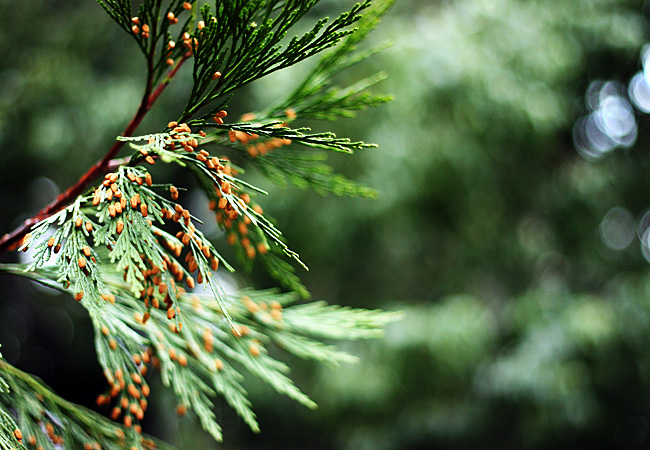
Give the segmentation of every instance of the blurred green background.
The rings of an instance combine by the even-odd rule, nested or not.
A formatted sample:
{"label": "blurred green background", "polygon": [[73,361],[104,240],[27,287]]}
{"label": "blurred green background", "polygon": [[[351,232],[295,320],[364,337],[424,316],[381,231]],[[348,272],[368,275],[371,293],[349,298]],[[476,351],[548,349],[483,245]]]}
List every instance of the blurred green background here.
{"label": "blurred green background", "polygon": [[[225,428],[225,443],[214,444],[186,419],[173,418],[174,399],[161,394],[153,404],[144,428],[184,448],[341,450],[498,449],[636,449],[650,446],[650,255],[647,229],[650,224],[650,130],[641,88],[627,95],[628,83],[643,67],[644,44],[650,40],[647,3],[628,0],[398,0],[367,43],[394,42],[390,48],[340,77],[345,84],[381,69],[390,76],[376,88],[396,96],[392,103],[336,123],[297,123],[380,144],[379,148],[351,156],[333,155],[330,161],[342,172],[379,190],[377,200],[347,199],[273,187],[252,171],[249,178],[271,192],[263,204],[311,270],[301,275],[315,298],[346,305],[404,311],[403,319],[389,327],[384,340],[342,345],[362,359],[359,364],[336,368],[291,361],[297,382],[321,407],[311,412],[258,385],[250,385],[263,433],[252,435],[224,403],[216,411]],[[0,234],[10,230],[72,183],[106,150],[137,108],[143,82],[142,65],[134,45],[92,0],[32,0],[0,4]],[[0,280],[0,341],[8,361],[41,376],[65,397],[88,405],[104,387],[84,312],[66,298],[5,275]],[[302,66],[254,84],[230,103],[233,111],[244,112],[265,105],[298,79]],[[139,130],[154,131],[178,114],[190,83],[186,72],[166,94]],[[342,10],[351,1],[323,0],[310,19]],[[252,274],[258,287],[269,287],[269,279]]]}

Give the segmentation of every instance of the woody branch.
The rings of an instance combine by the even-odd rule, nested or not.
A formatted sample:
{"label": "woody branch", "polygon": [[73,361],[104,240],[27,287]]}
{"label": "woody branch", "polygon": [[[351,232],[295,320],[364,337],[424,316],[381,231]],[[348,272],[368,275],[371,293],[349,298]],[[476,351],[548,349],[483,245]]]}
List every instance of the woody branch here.
{"label": "woody branch", "polygon": [[[34,225],[59,211],[69,204],[98,178],[104,175],[115,167],[115,158],[126,142],[116,140],[106,154],[80,177],[78,181],[32,217],[26,220],[19,226],[11,232],[6,234],[0,238],[0,254],[13,249],[21,242],[23,238]],[[127,137],[133,136],[136,129],[183,64],[191,55],[191,51],[186,53],[158,86],[153,90],[152,82],[153,72],[153,59],[148,57],[148,68],[149,75],[144,95],[137,111],[121,135]]]}

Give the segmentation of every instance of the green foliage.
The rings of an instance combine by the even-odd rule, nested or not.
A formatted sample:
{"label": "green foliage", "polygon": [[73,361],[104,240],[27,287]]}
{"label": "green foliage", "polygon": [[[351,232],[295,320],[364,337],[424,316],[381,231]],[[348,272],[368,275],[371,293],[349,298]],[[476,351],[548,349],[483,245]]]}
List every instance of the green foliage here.
{"label": "green foliage", "polygon": [[[96,399],[99,406],[110,408],[110,418],[123,421],[123,428],[60,398],[36,379],[5,363],[1,362],[2,445],[16,445],[18,426],[31,446],[75,448],[168,448],[141,435],[140,425],[152,390],[146,376],[158,370],[163,384],[173,390],[180,416],[190,412],[215,440],[223,439],[213,402],[221,396],[255,432],[260,430],[243,380],[250,378],[260,379],[276,391],[312,409],[317,405],[290,380],[288,366],[270,353],[275,346],[301,358],[337,364],[353,362],[355,358],[320,340],[364,339],[380,337],[384,326],[398,316],[380,311],[329,306],[322,302],[299,304],[298,300],[309,296],[290,261],[306,267],[256,201],[267,192],[243,180],[244,169],[232,163],[231,158],[255,164],[272,181],[348,196],[373,196],[372,191],[333,172],[318,151],[322,149],[346,153],[376,146],[288,124],[304,112],[304,118],[333,119],[387,101],[389,97],[367,93],[384,75],[377,75],[346,88],[319,89],[329,84],[327,78],[375,52],[354,53],[355,47],[376,23],[391,2],[380,2],[376,8],[367,0],[332,20],[319,19],[308,32],[284,42],[285,37],[319,0],[236,0],[199,8],[198,2],[143,0],[135,9],[130,0],[99,0],[99,4],[122,29],[134,37],[145,58],[147,79],[142,102],[130,123],[102,160],[92,166],[80,181],[39,214],[17,248],[33,259],[29,264],[3,264],[2,272],[23,276],[71,295],[87,310],[94,330],[96,356],[110,387]],[[235,271],[207,237],[209,230],[178,200],[184,188],[153,182],[154,166],[173,165],[193,175],[207,195],[219,228],[226,233],[242,267],[252,271],[255,261],[290,292],[248,290],[238,293],[227,292],[219,266]],[[227,103],[247,84],[323,52],[321,62],[280,106],[260,109],[256,119],[225,123]],[[134,131],[187,60],[193,59],[193,85],[181,117],[155,133],[134,137]],[[27,225],[0,241],[0,249],[26,229]],[[114,159],[125,146],[132,150],[125,158]],[[229,156],[211,156],[213,150],[229,152]],[[287,146],[302,145],[309,150],[294,151]]]}
{"label": "green foliage", "polygon": [[[231,163],[230,157],[215,157],[202,147],[217,148],[255,164],[273,181],[344,195],[371,195],[371,191],[333,172],[316,148],[348,153],[375,146],[289,124],[299,112],[306,118],[331,119],[387,101],[389,97],[366,93],[383,75],[374,76],[347,88],[323,90],[328,77],[374,52],[354,53],[354,47],[369,32],[390,2],[373,8],[367,0],[332,20],[321,19],[307,32],[284,43],[285,36],[317,4],[319,0],[288,0],[216,2],[213,9],[193,2],[144,0],[135,9],[130,0],[99,0],[101,6],[116,23],[136,41],[146,60],[147,81],[142,103],[125,132],[102,161],[94,165],[61,205],[43,213],[18,248],[32,258],[31,264],[3,264],[1,271],[19,275],[70,294],[88,311],[95,333],[95,350],[109,387],[97,400],[98,405],[109,408],[112,420],[122,419],[123,427],[58,397],[40,381],[1,361],[0,398],[3,448],[24,448],[18,441],[43,448],[168,448],[139,433],[151,390],[146,375],[155,369],[177,398],[179,415],[190,411],[213,439],[222,440],[222,431],[214,412],[214,401],[221,396],[255,432],[260,430],[243,382],[246,377],[258,378],[275,390],[312,409],[316,405],[289,378],[289,367],[268,352],[275,346],[297,356],[335,364],[353,362],[355,358],[320,339],[366,339],[380,336],[382,328],[397,316],[384,312],[296,302],[309,295],[287,258],[306,268],[255,200],[266,192],[241,179],[243,169]],[[173,164],[194,174],[207,195],[220,228],[226,232],[242,266],[251,270],[255,261],[290,292],[248,290],[237,294],[227,293],[217,267],[234,270],[200,228],[202,223],[180,203],[178,187],[153,182],[151,170],[143,164]],[[234,99],[240,88],[269,74],[288,67],[338,45],[287,99],[254,119],[224,124],[226,101]],[[132,138],[133,131],[186,61],[193,58],[193,85],[180,120],[153,134]],[[120,160],[111,160],[125,143],[135,152]],[[296,151],[288,145],[302,145],[312,149]],[[246,144],[255,140],[256,153]]]}
{"label": "green foliage", "polygon": [[[21,448],[25,449],[18,437],[23,437],[19,436],[16,436],[15,432],[18,428],[13,417],[9,411],[8,412],[4,403],[0,408],[0,444],[3,449]],[[7,383],[4,378],[0,377],[0,394],[8,394],[10,391],[10,387]]]}
{"label": "green foliage", "polygon": [[[345,308],[318,302],[307,304],[295,304],[299,298],[298,294],[248,290],[229,298],[228,308],[232,322],[227,321],[220,303],[212,295],[181,292],[175,303],[174,316],[183,318],[184,327],[170,322],[168,312],[155,308],[147,309],[140,300],[133,296],[128,282],[116,277],[107,277],[103,305],[93,313],[98,359],[111,386],[104,400],[116,395],[118,405],[125,399],[130,404],[145,397],[149,390],[142,367],[152,367],[160,371],[163,384],[174,389],[180,407],[195,414],[204,428],[218,441],[222,435],[213,410],[213,400],[217,394],[222,396],[254,431],[260,431],[242,382],[244,372],[261,379],[277,391],[309,407],[315,407],[315,403],[297,388],[288,376],[289,367],[269,355],[268,347],[275,345],[299,357],[336,364],[356,361],[353,356],[315,339],[367,339],[381,336],[383,327],[398,316],[393,313]],[[30,276],[42,283],[57,288],[56,270],[41,269]],[[138,419],[137,412],[121,411],[133,424]],[[3,270],[18,273],[19,267],[7,266]],[[125,389],[120,380],[132,387]]]}
{"label": "green foliage", "polygon": [[[3,449],[23,449],[40,447],[44,449],[56,449],[63,445],[67,448],[99,448],[111,450],[124,449],[128,444],[139,449],[151,449],[174,450],[165,443],[147,436],[137,434],[134,430],[119,426],[93,411],[70,403],[55,394],[39,380],[23,372],[3,361],[0,361],[3,379],[0,400],[0,415],[2,422],[2,432],[0,440]],[[12,417],[16,413],[18,426]],[[17,440],[17,432],[21,440]]]}
{"label": "green foliage", "polygon": [[[195,3],[176,0],[168,2],[166,8],[162,8],[162,1],[150,0],[142,1],[135,16],[131,0],[98,0],[98,2],[113,19],[128,33],[133,36],[147,60],[147,68],[150,87],[160,82],[163,77],[168,66],[168,60],[176,60],[185,56],[192,47],[190,41],[184,37],[193,26],[196,18],[191,12],[180,26],[172,28],[178,22],[178,18],[185,11],[184,4]],[[168,45],[170,41],[182,43],[184,45],[172,46]]]}
{"label": "green foliage", "polygon": [[372,10],[367,12],[360,21],[358,31],[348,36],[334,51],[323,56],[293,92],[277,105],[264,115],[270,118],[281,118],[288,107],[292,108],[300,117],[327,120],[333,120],[339,117],[352,117],[354,111],[381,104],[391,100],[390,96],[370,93],[366,90],[386,77],[382,72],[357,82],[345,88],[340,88],[332,85],[332,78],[342,71],[364,60],[374,54],[386,48],[387,44],[380,44],[362,51],[358,51],[358,45],[366,38],[368,34],[377,24],[380,18],[391,5],[393,1],[381,1],[376,3]]}
{"label": "green foliage", "polygon": [[[227,96],[242,86],[276,71],[293,65],[336,45],[345,37],[355,32],[349,27],[359,21],[361,12],[370,7],[371,3],[367,0],[342,14],[326,26],[328,18],[321,19],[305,35],[293,37],[283,50],[280,43],[292,27],[317,4],[320,0],[237,0],[230,2],[222,2],[215,6],[214,15],[206,4],[201,12],[205,27],[196,33],[194,75],[194,86],[181,120],[185,121],[196,114],[199,110]],[[203,119],[208,118],[223,106],[223,100],[215,106],[210,106],[209,112],[203,115]],[[215,80],[214,75],[217,71],[222,75]]]}
{"label": "green foliage", "polygon": [[376,191],[353,181],[340,174],[333,174],[332,167],[324,163],[325,155],[307,151],[288,149],[280,153],[272,153],[266,156],[257,158],[256,161],[264,161],[257,165],[263,173],[278,184],[284,186],[288,184],[292,186],[304,189],[312,189],[322,194],[331,193],[341,196],[358,196],[376,198]]}
{"label": "green foliage", "polygon": [[[373,51],[388,35],[395,45],[312,86],[344,90],[378,69],[391,75],[368,92],[392,92],[397,100],[348,120],[324,123],[306,115],[308,110],[287,100],[322,58],[335,53],[361,30],[343,39],[339,45],[298,65],[262,78],[223,100],[228,106],[224,124],[285,122],[292,129],[307,127],[381,145],[380,150],[360,151],[351,157],[297,144],[279,146],[263,155],[251,148],[270,139],[263,137],[230,143],[226,129],[219,129],[219,142],[201,145],[211,153],[226,156],[247,172],[236,176],[264,189],[269,195],[251,193],[251,202],[259,205],[310,269],[308,274],[272,244],[267,254],[295,271],[315,297],[340,304],[405,310],[405,319],[388,329],[382,342],[341,344],[364,362],[338,369],[291,359],[292,378],[320,407],[309,411],[248,380],[244,383],[263,432],[260,437],[229,424],[237,420],[221,398],[215,401],[228,447],[408,450],[423,448],[563,448],[647,448],[650,392],[648,351],[648,266],[636,230],[650,203],[647,115],[638,114],[639,140],[631,149],[617,150],[595,164],[582,159],[571,144],[573,120],[583,115],[585,88],[598,79],[627,80],[640,69],[639,57],[648,29],[643,0],[465,0],[443,1],[404,0],[397,2],[355,54]],[[0,129],[3,230],[16,226],[15,219],[59,194],[52,186],[67,186],[79,179],[79,165],[90,165],[128,119],[140,98],[139,47],[92,2],[82,0],[0,3]],[[49,354],[78,353],[87,346],[78,305],[20,283],[17,289],[5,275],[0,331],[6,354],[22,368],[47,371],[25,357],[33,345],[42,345]],[[315,195],[310,191],[279,189],[259,176],[264,162],[285,156],[316,159],[379,191],[379,202]],[[237,227],[220,231],[196,209],[194,192],[183,193],[193,182],[174,178],[184,205],[205,221],[204,233],[237,270],[233,279],[240,281],[249,265],[259,286],[271,286],[259,255],[249,260]],[[193,83],[189,58],[147,117],[139,134],[163,132],[165,123],[181,115]],[[67,348],[60,343],[63,333],[48,336],[47,345],[24,335],[16,310],[42,334],[50,330],[36,319],[40,311],[56,312],[76,322],[75,337]],[[180,424],[159,421],[168,437],[195,449],[215,446],[187,416]],[[335,17],[351,5],[347,0],[322,0],[280,44],[309,30],[321,15]],[[601,237],[606,226],[631,233],[632,243],[623,250],[612,250]],[[289,166],[277,179],[281,185],[306,184],[292,172],[309,170]],[[631,225],[603,221],[612,208],[627,209]],[[158,162],[150,169],[157,183],[170,182],[166,167]],[[157,389],[167,411],[177,402]],[[201,175],[202,186],[212,195],[214,183]],[[177,47],[186,48],[177,37],[182,22],[172,28]],[[231,252],[226,241],[232,232],[236,239]],[[158,374],[146,376],[153,388]],[[259,236],[250,226],[251,242]]]}

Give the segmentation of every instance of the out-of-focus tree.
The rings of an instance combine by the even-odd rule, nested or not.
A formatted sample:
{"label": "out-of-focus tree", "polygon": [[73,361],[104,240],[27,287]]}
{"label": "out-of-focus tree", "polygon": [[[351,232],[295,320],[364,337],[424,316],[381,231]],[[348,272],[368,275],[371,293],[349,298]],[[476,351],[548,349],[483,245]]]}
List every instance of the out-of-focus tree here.
{"label": "out-of-focus tree", "polygon": [[[573,146],[573,124],[587,112],[584,96],[591,82],[598,79],[628,80],[638,70],[640,50],[648,35],[641,2],[468,1],[399,3],[381,29],[396,42],[374,63],[391,73],[387,82],[397,98],[384,112],[366,116],[372,139],[382,143],[384,149],[357,162],[367,174],[367,183],[380,189],[379,200],[369,206],[356,202],[338,214],[329,199],[313,206],[314,210],[331,209],[326,221],[312,215],[315,227],[328,231],[321,234],[323,265],[307,283],[348,303],[367,304],[378,299],[406,310],[405,320],[393,327],[382,349],[367,350],[373,364],[338,375],[327,371],[316,381],[328,395],[321,410],[331,418],[337,447],[376,449],[510,447],[538,448],[583,446],[633,448],[648,442],[649,386],[645,348],[648,342],[648,267],[639,240],[647,224],[640,220],[649,206],[647,127],[640,116],[638,145],[614,152],[596,162],[582,158]],[[324,254],[336,243],[345,243],[335,261]],[[291,210],[300,197],[277,206],[282,211]],[[338,397],[330,394],[338,386]]]}

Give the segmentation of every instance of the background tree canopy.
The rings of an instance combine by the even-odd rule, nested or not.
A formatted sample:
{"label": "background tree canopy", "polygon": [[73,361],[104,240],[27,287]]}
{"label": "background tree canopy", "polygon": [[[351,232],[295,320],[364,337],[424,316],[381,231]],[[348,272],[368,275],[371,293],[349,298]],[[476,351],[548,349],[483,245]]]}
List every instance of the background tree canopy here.
{"label": "background tree canopy", "polygon": [[[650,135],[647,118],[639,112],[636,143],[587,159],[574,149],[573,124],[589,113],[588,102],[597,80],[618,80],[625,85],[641,68],[642,45],[650,40],[643,2],[628,0],[447,0],[398,0],[370,39],[369,46],[391,39],[394,45],[341,76],[354,81],[379,68],[390,76],[376,90],[394,94],[395,102],[334,124],[339,134],[380,144],[379,148],[333,159],[340,171],[378,190],[378,200],[350,199],[270,187],[268,209],[311,270],[302,277],[315,298],[346,305],[404,311],[404,319],[388,328],[386,339],[348,347],[362,362],[340,368],[322,368],[299,362],[298,382],[321,407],[311,412],[266,390],[251,386],[263,433],[253,436],[226,407],[219,411],[225,432],[225,449],[348,449],[399,450],[441,448],[642,448],[650,443],[650,273],[646,247],[650,193]],[[135,48],[93,1],[0,2],[0,230],[4,233],[46,204],[104,152],[137,107],[141,86]],[[90,342],[90,329],[82,310],[69,299],[3,275],[0,308],[0,340],[6,360],[42,377],[66,398],[91,405],[103,382]],[[164,423],[154,410],[172,407],[171,399],[154,404],[145,428],[188,449],[215,445],[193,429],[177,432],[175,423]],[[297,77],[285,70],[248,88],[255,103],[270,102]],[[168,120],[164,110],[181,110],[182,84],[167,92],[143,126],[143,133]],[[323,0],[318,10],[333,15],[351,3],[343,0]],[[258,287],[273,286],[273,281],[252,273]],[[230,108],[243,114],[250,105],[236,103]]]}

